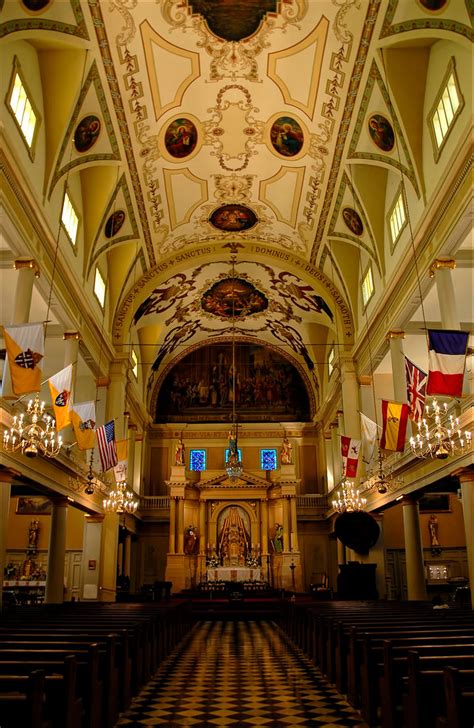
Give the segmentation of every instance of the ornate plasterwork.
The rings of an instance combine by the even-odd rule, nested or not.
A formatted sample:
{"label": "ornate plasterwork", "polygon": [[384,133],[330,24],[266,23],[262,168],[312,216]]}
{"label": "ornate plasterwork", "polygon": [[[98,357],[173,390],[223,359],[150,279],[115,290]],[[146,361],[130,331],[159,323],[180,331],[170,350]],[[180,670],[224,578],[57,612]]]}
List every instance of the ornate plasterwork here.
{"label": "ornate plasterwork", "polygon": [[284,32],[286,27],[290,24],[296,24],[305,17],[307,10],[307,0],[289,0],[279,3],[279,13],[275,16],[269,17],[262,23],[258,32],[244,42],[226,41],[216,37],[209,29],[207,24],[201,15],[193,14],[188,0],[161,0],[162,15],[175,31],[179,29],[184,33],[191,28],[199,35],[198,46],[204,49],[210,57],[210,80],[215,81],[227,79],[233,80],[242,79],[249,81],[259,81],[257,58],[268,45],[267,39],[270,33],[276,29]]}
{"label": "ornate plasterwork", "polygon": [[[425,14],[421,17],[423,10],[420,6],[413,3],[413,6],[416,10],[418,17],[407,17],[403,20],[393,23],[399,4],[399,0],[389,0],[387,9],[380,35],[381,39],[407,32],[423,30],[442,30],[462,35],[472,41],[473,39],[473,32],[472,27],[464,23],[456,21],[450,18],[444,18],[439,14],[434,14],[425,10]],[[466,19],[468,19],[472,9],[472,5],[471,0],[464,0],[464,4],[466,9]],[[461,5],[462,0],[453,0]]]}
{"label": "ornate plasterwork", "polygon": [[273,211],[278,220],[292,227],[296,226],[299,202],[303,185],[305,173],[305,167],[281,167],[277,174],[270,178],[260,182],[259,196]]}
{"label": "ornate plasterwork", "polygon": [[[80,3],[80,0],[70,0],[68,4],[62,3],[56,3],[47,8],[47,14],[37,15],[30,15],[25,8],[22,8],[21,3],[11,3],[14,7],[15,17],[0,24],[0,37],[4,37],[12,33],[25,31],[38,30],[60,33],[80,38],[85,40],[89,40],[86,24]],[[70,12],[77,25],[67,22],[66,23],[64,9],[68,15]],[[22,10],[25,14],[24,18],[18,20],[17,13]],[[5,13],[7,8],[2,4],[1,12]]]}
{"label": "ornate plasterwork", "polygon": [[[163,174],[171,230],[181,225],[189,222],[194,211],[208,199],[208,193],[207,180],[198,178],[188,169],[174,170],[176,169],[163,169]],[[178,207],[176,203],[178,200],[186,204]],[[174,194],[179,190],[180,194]]]}

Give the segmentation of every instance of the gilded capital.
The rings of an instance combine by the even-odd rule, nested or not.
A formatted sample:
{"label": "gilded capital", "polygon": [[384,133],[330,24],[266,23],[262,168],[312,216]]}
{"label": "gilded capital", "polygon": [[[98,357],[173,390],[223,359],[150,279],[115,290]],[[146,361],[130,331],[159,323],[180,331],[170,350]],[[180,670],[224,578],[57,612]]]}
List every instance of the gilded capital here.
{"label": "gilded capital", "polygon": [[359,385],[362,386],[371,386],[373,382],[373,379],[371,375],[360,375],[359,378]]}
{"label": "gilded capital", "polygon": [[110,382],[110,378],[106,376],[104,376],[96,379],[96,386],[99,387],[107,388],[109,386]]}
{"label": "gilded capital", "polygon": [[80,340],[80,336],[79,332],[75,331],[67,331],[63,333],[63,340]]}
{"label": "gilded capital", "polygon": [[386,336],[386,340],[388,341],[391,339],[404,339],[405,337],[405,333],[403,330],[397,329],[393,329],[388,332]]}
{"label": "gilded capital", "polygon": [[436,270],[440,269],[445,268],[453,270],[456,268],[456,261],[452,258],[439,258],[434,261],[431,265],[429,271],[430,277],[433,278],[435,274]]}
{"label": "gilded capital", "polygon": [[13,266],[15,270],[19,270],[27,268],[33,270],[36,278],[40,277],[40,271],[39,266],[35,259],[31,258],[20,258],[15,260]]}

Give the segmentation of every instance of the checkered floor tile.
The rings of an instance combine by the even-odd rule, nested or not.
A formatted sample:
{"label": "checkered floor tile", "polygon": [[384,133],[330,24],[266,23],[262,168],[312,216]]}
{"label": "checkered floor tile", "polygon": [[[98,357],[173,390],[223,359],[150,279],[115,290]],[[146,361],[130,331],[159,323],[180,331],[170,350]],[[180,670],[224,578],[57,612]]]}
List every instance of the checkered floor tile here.
{"label": "checkered floor tile", "polygon": [[152,680],[133,701],[129,710],[120,717],[117,725],[132,728],[147,726],[166,726],[170,728],[219,728],[225,726],[236,728],[294,728],[309,726],[320,728],[355,727],[367,728],[360,717],[300,651],[288,642],[273,622],[200,622],[176,651],[164,662]]}

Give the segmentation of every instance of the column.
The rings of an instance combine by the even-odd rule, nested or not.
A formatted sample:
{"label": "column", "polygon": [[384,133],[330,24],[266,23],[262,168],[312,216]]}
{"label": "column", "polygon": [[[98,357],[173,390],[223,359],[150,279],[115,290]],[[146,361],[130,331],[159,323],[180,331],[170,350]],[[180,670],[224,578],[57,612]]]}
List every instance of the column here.
{"label": "column", "polygon": [[344,544],[338,538],[337,541],[337,553],[338,563],[339,565],[347,563],[346,562],[346,549]]}
{"label": "column", "polygon": [[405,337],[405,333],[401,330],[393,330],[388,332],[387,339],[389,342],[391,358],[392,373],[394,396],[395,401],[405,403],[407,399],[405,365],[405,358],[403,345],[403,341]]}
{"label": "column", "polygon": [[426,600],[427,596],[424,568],[424,562],[421,531],[420,527],[418,501],[414,498],[408,496],[403,498],[403,517],[405,548],[408,600]]}
{"label": "column", "polygon": [[474,467],[467,468],[459,473],[459,478],[461,485],[461,490],[463,513],[468,564],[468,568],[469,582],[471,586],[471,605],[474,610]]}
{"label": "column", "polygon": [[356,372],[353,360],[342,355],[340,358],[341,366],[341,377],[342,395],[344,418],[344,434],[352,438],[360,438],[360,420],[359,411],[360,407],[359,398],[359,390]]}
{"label": "column", "polygon": [[289,539],[290,529],[290,511],[289,498],[285,496],[283,499],[283,552],[290,552],[290,543]]}
{"label": "column", "polygon": [[207,535],[206,524],[206,500],[201,500],[199,504],[199,552],[202,556],[206,554]]}
{"label": "column", "polygon": [[290,547],[291,551],[299,551],[298,539],[297,522],[297,509],[296,496],[292,496],[290,499],[290,521],[291,525],[290,540]]}
{"label": "column", "polygon": [[111,363],[109,369],[109,376],[110,382],[107,395],[106,418],[106,422],[115,419],[115,431],[117,440],[124,439],[128,434],[125,429],[125,425],[124,410],[126,410],[125,403],[127,372],[129,359],[127,354]]}
{"label": "column", "polygon": [[117,574],[120,576],[124,575],[123,563],[124,553],[123,543],[119,541],[118,545],[117,566]]}
{"label": "column", "polygon": [[184,554],[184,498],[180,497],[178,500],[178,522],[177,545],[177,554]]}
{"label": "column", "polygon": [[260,503],[261,523],[261,534],[260,539],[262,552],[262,556],[268,556],[268,502],[266,499],[262,499]]}
{"label": "column", "polygon": [[128,531],[125,536],[124,545],[124,553],[123,572],[124,576],[130,578],[131,572],[131,549],[132,539],[131,535]]}
{"label": "column", "polygon": [[136,440],[137,426],[133,424],[128,424],[128,453],[127,476],[127,482],[130,488],[138,492],[140,489],[136,487],[135,478],[135,450]]}
{"label": "column", "polygon": [[326,467],[327,493],[330,493],[334,487],[335,483],[334,471],[333,452],[331,434],[329,434],[324,436],[324,440],[326,460]]}
{"label": "column", "polygon": [[115,601],[116,595],[117,564],[119,515],[115,513],[106,513],[103,519],[102,526],[100,550],[100,566],[99,601]]}
{"label": "column", "polygon": [[52,509],[50,525],[50,534],[48,552],[48,558],[45,597],[45,603],[63,603],[64,597],[65,550],[66,546],[66,536],[67,510],[68,502],[67,498],[51,498],[52,505]]}
{"label": "column", "polygon": [[435,259],[430,268],[430,277],[435,279],[441,317],[442,328],[447,329],[460,330],[460,325],[456,305],[455,292],[452,277],[452,271],[456,266],[455,260],[451,258]]}
{"label": "column", "polygon": [[331,423],[330,427],[332,450],[334,480],[334,487],[342,480],[342,461],[341,457],[340,434],[337,423]]}
{"label": "column", "polygon": [[[7,548],[6,535],[7,537],[11,489],[11,484],[14,477],[13,473],[6,471],[0,471],[0,579],[3,580],[4,571],[7,561],[6,552]],[[2,588],[0,588],[0,614],[2,610]]]}
{"label": "column", "polygon": [[[72,363],[71,398],[72,402],[76,401],[75,393],[76,389],[77,366],[79,347],[80,337],[78,331],[67,331],[63,333],[64,347],[64,369]],[[75,440],[72,426],[68,424],[63,430],[63,441],[70,442],[74,442]],[[87,454],[83,454],[84,460],[87,456]]]}
{"label": "column", "polygon": [[169,532],[169,553],[174,555],[176,546],[176,501],[175,497],[170,497],[170,509]]}

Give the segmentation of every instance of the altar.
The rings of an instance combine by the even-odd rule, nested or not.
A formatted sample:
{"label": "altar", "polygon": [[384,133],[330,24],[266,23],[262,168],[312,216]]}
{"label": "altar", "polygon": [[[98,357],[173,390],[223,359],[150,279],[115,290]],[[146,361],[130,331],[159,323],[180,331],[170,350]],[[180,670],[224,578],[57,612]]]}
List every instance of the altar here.
{"label": "altar", "polygon": [[220,581],[240,582],[253,581],[262,581],[261,567],[221,567],[211,568],[213,567],[207,569],[207,582]]}

